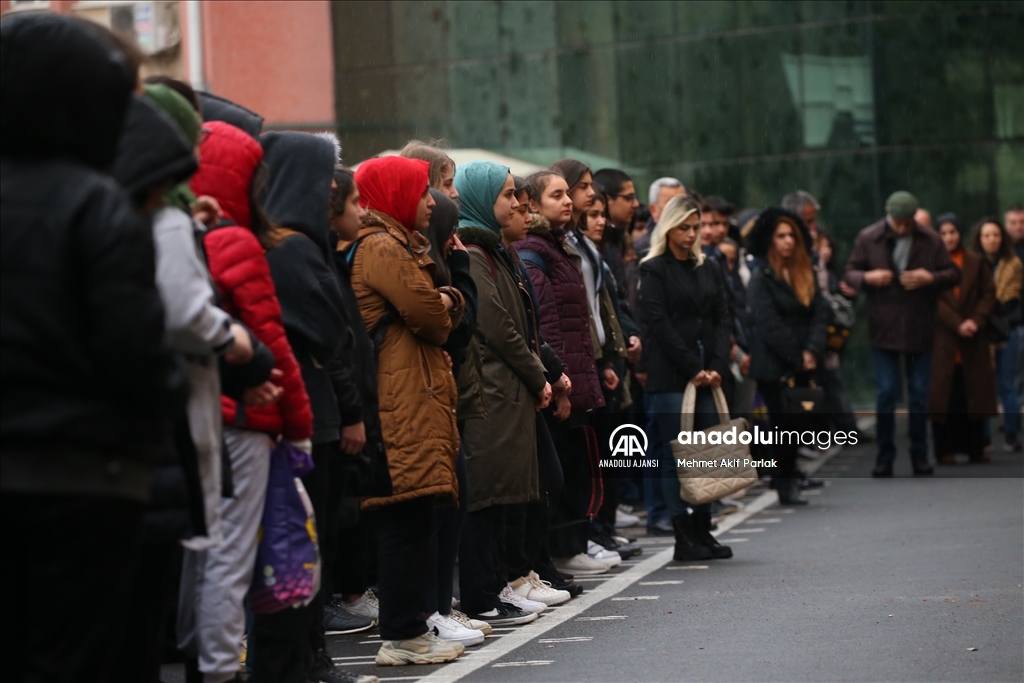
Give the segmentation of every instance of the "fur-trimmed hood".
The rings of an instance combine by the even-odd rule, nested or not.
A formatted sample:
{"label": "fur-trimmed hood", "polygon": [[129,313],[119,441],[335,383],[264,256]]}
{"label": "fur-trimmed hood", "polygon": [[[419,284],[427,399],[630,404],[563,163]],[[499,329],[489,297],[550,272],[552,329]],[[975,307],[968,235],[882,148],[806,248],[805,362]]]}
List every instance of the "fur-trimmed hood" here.
{"label": "fur-trimmed hood", "polygon": [[458,228],[457,233],[461,241],[467,245],[476,245],[491,253],[498,253],[502,244],[500,236],[489,229],[472,226]]}
{"label": "fur-trimmed hood", "polygon": [[775,228],[780,220],[786,220],[796,225],[800,231],[805,248],[809,255],[813,250],[813,246],[810,233],[802,219],[796,214],[779,207],[769,207],[760,214],[750,232],[747,236],[744,245],[748,254],[762,260],[766,256],[773,237]]}

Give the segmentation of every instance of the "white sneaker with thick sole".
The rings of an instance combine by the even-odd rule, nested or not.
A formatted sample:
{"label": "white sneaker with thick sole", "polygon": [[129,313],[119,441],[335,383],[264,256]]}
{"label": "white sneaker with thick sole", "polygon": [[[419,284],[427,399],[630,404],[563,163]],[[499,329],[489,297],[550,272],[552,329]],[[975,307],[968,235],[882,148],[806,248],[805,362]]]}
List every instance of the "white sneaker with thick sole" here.
{"label": "white sneaker with thick sole", "polygon": [[467,647],[480,644],[484,641],[485,636],[482,631],[467,628],[454,619],[435,612],[426,619],[427,627],[443,640],[459,642]]}
{"label": "white sneaker with thick sole", "polygon": [[586,576],[603,574],[608,572],[610,568],[609,564],[595,560],[584,553],[572,557],[566,558],[554,559],[554,563],[559,571],[572,575]]}
{"label": "white sneaker with thick sole", "polygon": [[514,593],[525,599],[543,603],[549,606],[563,604],[571,599],[571,594],[567,591],[554,589],[550,582],[544,581],[532,570],[527,576],[520,578],[509,584]]}
{"label": "white sneaker with thick sole", "polygon": [[614,526],[618,529],[636,526],[640,523],[640,519],[638,516],[623,512],[622,510],[616,510],[616,517]]}
{"label": "white sneaker with thick sole", "polygon": [[621,564],[622,559],[618,552],[609,550],[593,541],[588,541],[588,545],[587,554],[590,558],[608,565],[610,568]]}
{"label": "white sneaker with thick sole", "polygon": [[499,594],[499,599],[503,602],[511,604],[523,611],[539,615],[547,609],[547,605],[545,603],[527,599],[514,592],[510,586],[505,586]]}
{"label": "white sneaker with thick sole", "polygon": [[371,619],[375,623],[379,623],[379,602],[372,590],[368,589],[363,595],[351,604],[347,603],[339,597],[338,602],[339,606],[349,613]]}
{"label": "white sneaker with thick sole", "polygon": [[481,631],[485,636],[493,634],[493,628],[487,622],[473,619],[457,609],[453,608],[448,616],[452,619],[468,629]]}
{"label": "white sneaker with thick sole", "polygon": [[455,660],[465,652],[465,647],[459,642],[442,640],[432,632],[428,632],[418,637],[404,640],[390,640],[382,641],[382,645],[375,657],[376,664],[380,666],[397,666],[409,664],[440,664]]}

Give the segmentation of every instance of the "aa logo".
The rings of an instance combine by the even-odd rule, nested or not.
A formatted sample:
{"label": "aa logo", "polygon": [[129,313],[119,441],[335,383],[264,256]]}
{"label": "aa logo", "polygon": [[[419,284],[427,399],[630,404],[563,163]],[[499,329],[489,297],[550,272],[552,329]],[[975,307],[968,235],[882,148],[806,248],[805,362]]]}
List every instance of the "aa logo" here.
{"label": "aa logo", "polygon": [[609,439],[609,445],[612,457],[621,456],[630,457],[637,456],[641,457],[645,456],[648,445],[648,438],[644,430],[634,424],[624,424],[616,428],[612,433]]}

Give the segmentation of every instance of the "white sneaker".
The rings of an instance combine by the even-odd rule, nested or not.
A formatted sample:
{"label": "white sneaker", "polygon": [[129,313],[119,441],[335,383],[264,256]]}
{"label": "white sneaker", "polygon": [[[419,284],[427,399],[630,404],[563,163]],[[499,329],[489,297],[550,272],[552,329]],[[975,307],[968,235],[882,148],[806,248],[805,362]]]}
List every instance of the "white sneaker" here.
{"label": "white sneaker", "polygon": [[524,598],[513,591],[511,587],[505,586],[499,594],[499,599],[503,602],[508,603],[517,607],[524,612],[526,612],[539,615],[547,609],[547,605],[544,603]]}
{"label": "white sneaker", "polygon": [[627,513],[625,513],[620,509],[616,511],[615,528],[627,528],[635,526],[640,523],[640,517]]}
{"label": "white sneaker", "polygon": [[588,541],[587,555],[591,558],[612,567],[619,565],[622,561],[621,556],[616,552],[607,549],[593,541]]}
{"label": "white sneaker", "polygon": [[554,562],[558,570],[572,575],[578,575],[583,576],[604,574],[609,571],[610,565],[600,561],[595,560],[583,552],[570,558],[565,558],[555,559]]}
{"label": "white sneaker", "polygon": [[375,623],[379,623],[379,602],[372,590],[368,589],[363,595],[354,602],[349,604],[339,597],[338,601],[338,605],[348,612],[352,614],[370,619]]}
{"label": "white sneaker", "polygon": [[563,604],[571,599],[571,594],[567,591],[554,589],[550,582],[541,580],[535,572],[531,571],[527,576],[520,578],[509,584],[514,593],[526,599],[543,603],[549,606]]}
{"label": "white sneaker", "polygon": [[447,616],[468,629],[481,631],[485,636],[493,634],[493,629],[490,624],[484,621],[472,619],[458,609],[452,608],[451,613]]}
{"label": "white sneaker", "polygon": [[455,620],[435,612],[425,620],[429,629],[442,640],[459,642],[468,647],[482,643],[485,637],[482,631],[467,628]]}

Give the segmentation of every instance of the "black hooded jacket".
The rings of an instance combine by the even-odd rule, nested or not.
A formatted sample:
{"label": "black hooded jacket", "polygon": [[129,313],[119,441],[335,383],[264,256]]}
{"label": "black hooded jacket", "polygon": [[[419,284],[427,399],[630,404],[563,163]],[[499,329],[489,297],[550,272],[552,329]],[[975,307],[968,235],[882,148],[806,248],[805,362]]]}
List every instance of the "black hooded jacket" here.
{"label": "black hooded jacket", "polygon": [[183,383],[164,339],[164,312],[155,282],[154,246],[150,227],[135,211],[123,189],[102,171],[112,163],[134,80],[121,55],[97,42],[86,22],[62,16],[32,14],[6,19],[0,25],[0,105],[3,117],[0,132],[0,432],[3,491],[106,495],[144,500],[149,492],[149,466],[169,427],[169,418],[181,404]]}
{"label": "black hooded jacket", "polygon": [[234,102],[205,91],[197,91],[204,121],[221,121],[234,126],[244,131],[254,138],[259,139],[262,129],[264,120],[262,116]]}
{"label": "black hooded jacket", "polygon": [[277,244],[266,255],[281,306],[285,330],[301,369],[314,416],[313,443],[334,441],[340,439],[339,426],[359,422],[362,416],[357,385],[351,376],[350,360],[352,340],[328,239],[330,189],[336,157],[334,145],[325,138],[305,133],[287,132],[269,132],[260,137],[270,178],[263,206],[275,228],[272,235]]}
{"label": "black hooded jacket", "polygon": [[111,174],[138,204],[143,197],[139,196],[151,187],[166,183],[178,184],[197,172],[198,165],[191,146],[170,118],[143,97],[133,97],[129,103],[128,110]]}

